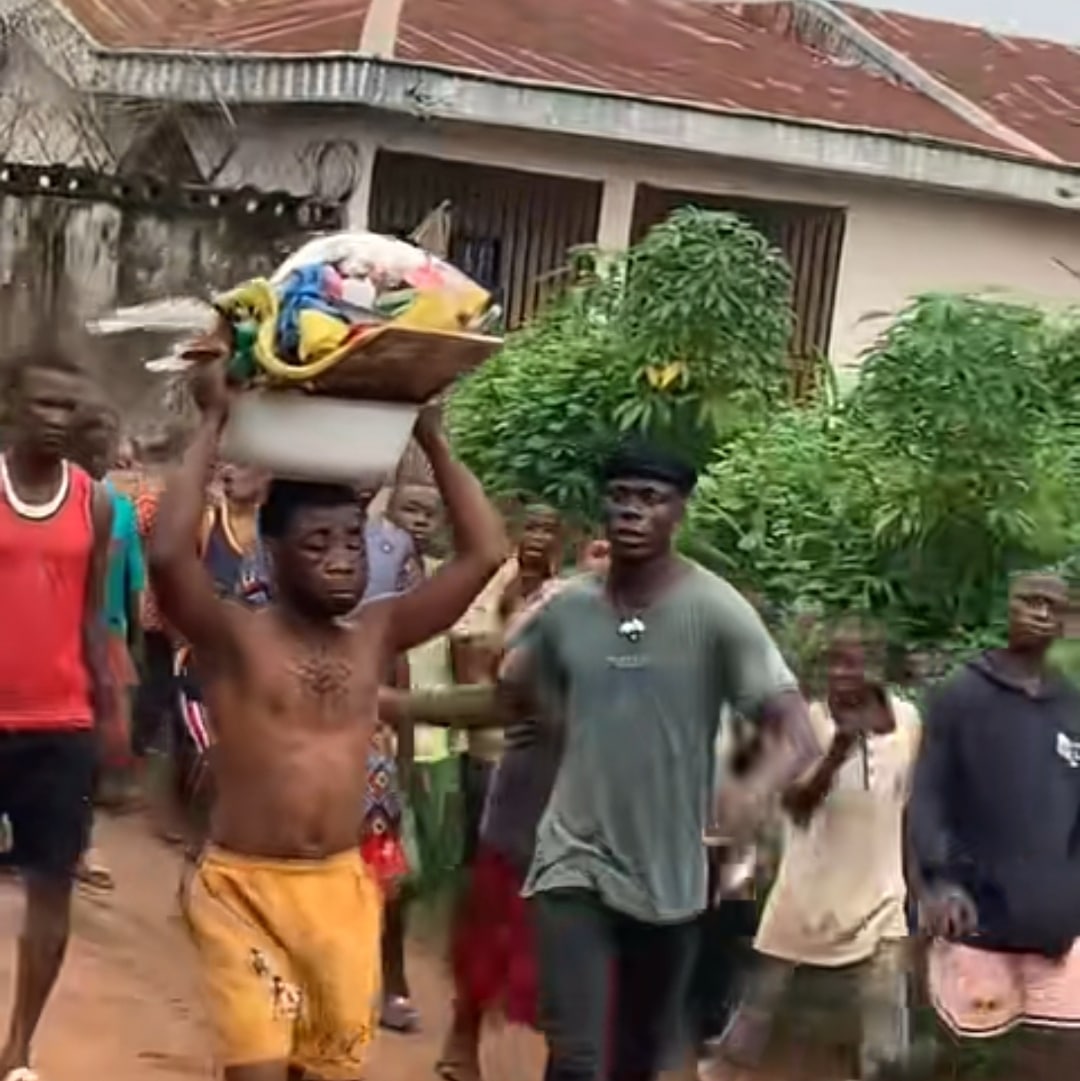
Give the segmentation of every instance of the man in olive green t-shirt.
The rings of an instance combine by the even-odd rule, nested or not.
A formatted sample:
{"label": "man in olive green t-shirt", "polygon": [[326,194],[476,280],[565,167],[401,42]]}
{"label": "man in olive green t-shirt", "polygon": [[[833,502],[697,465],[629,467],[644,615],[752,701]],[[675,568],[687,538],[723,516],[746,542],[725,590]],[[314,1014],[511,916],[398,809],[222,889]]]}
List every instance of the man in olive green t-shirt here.
{"label": "man in olive green t-shirt", "polygon": [[728,583],[676,556],[672,540],[696,477],[684,464],[648,447],[619,452],[606,469],[604,515],[612,566],[606,580],[591,575],[564,589],[510,645],[501,692],[511,711],[540,710],[559,715],[564,726],[563,757],[553,793],[540,827],[525,894],[533,899],[540,973],[540,1012],[551,1056],[546,1081],[593,1081],[605,1075],[646,1081],[660,1070],[696,953],[696,919],[706,906],[706,830],[718,723],[725,705],[766,724],[767,750],[753,776],[721,785],[715,829],[735,841],[745,837],[765,811],[772,796],[797,776],[814,755],[805,704],[791,675],[752,607]]}

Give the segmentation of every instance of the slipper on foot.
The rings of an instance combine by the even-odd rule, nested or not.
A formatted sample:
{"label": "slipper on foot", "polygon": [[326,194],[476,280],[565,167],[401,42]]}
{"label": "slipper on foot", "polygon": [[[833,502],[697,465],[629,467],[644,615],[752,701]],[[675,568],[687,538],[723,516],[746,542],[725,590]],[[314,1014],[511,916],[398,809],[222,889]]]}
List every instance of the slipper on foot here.
{"label": "slipper on foot", "polygon": [[385,1029],[404,1034],[409,1034],[417,1032],[420,1026],[420,1020],[419,1013],[408,998],[397,996],[388,996],[384,1001],[381,1012],[380,1025]]}

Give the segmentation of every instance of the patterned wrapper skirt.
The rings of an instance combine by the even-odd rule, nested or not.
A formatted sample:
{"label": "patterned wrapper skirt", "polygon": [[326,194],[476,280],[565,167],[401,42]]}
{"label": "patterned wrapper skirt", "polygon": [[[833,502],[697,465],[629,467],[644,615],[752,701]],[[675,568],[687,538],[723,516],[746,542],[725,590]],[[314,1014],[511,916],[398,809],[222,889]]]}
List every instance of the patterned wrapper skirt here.
{"label": "patterned wrapper skirt", "polygon": [[375,734],[368,754],[367,769],[367,782],[360,850],[365,862],[375,877],[385,896],[393,896],[411,871],[402,837],[403,811],[392,739],[386,730],[380,729]]}
{"label": "patterned wrapper skirt", "polygon": [[452,938],[452,960],[456,992],[466,1007],[478,1016],[500,1008],[510,1023],[535,1027],[537,1012],[537,967],[531,913],[528,902],[520,895],[525,875],[500,853],[481,843],[471,870]]}

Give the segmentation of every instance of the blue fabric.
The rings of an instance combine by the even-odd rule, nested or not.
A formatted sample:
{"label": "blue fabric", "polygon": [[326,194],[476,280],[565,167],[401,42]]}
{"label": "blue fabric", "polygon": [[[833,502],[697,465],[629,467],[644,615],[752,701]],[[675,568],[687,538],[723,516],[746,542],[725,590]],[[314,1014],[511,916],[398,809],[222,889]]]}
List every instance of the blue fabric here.
{"label": "blue fabric", "polygon": [[415,548],[409,534],[386,520],[368,520],[365,533],[368,573],[368,579],[363,599],[367,601],[401,592],[408,583],[408,572],[415,557]]}
{"label": "blue fabric", "polygon": [[324,285],[324,264],[314,264],[297,269],[286,280],[279,290],[279,311],[276,337],[278,354],[284,356],[298,355],[300,340],[299,318],[302,311],[315,310],[347,322],[346,316],[339,305],[326,296]]}
{"label": "blue fabric", "polygon": [[253,551],[249,553],[238,552],[227,536],[221,520],[222,511],[218,510],[215,514],[212,526],[207,538],[204,562],[214,580],[217,591],[222,596],[240,599],[253,606],[260,606],[270,601],[270,575],[268,559],[261,541],[257,542]]}

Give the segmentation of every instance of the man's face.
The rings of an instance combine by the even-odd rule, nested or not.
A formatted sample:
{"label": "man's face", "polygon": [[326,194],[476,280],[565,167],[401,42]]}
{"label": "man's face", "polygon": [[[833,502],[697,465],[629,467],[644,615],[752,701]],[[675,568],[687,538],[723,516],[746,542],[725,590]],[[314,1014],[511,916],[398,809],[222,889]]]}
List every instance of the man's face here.
{"label": "man's face", "polygon": [[111,467],[122,470],[130,470],[135,467],[136,462],[135,449],[133,442],[130,438],[125,438],[118,441],[116,449],[115,460]]}
{"label": "man's face", "polygon": [[835,637],[829,644],[826,654],[826,676],[829,698],[836,702],[856,704],[863,699],[867,686],[867,658],[864,642],[853,636]]}
{"label": "man's face", "polygon": [[277,588],[304,610],[317,617],[331,619],[348,614],[360,603],[367,583],[367,567],[363,510],[354,503],[330,507],[301,507],[294,513],[284,537],[270,544]]}
{"label": "man's face", "polygon": [[619,478],[608,483],[605,493],[603,515],[607,537],[610,542],[612,560],[616,562],[642,562],[658,556],[670,550],[673,536],[682,518],[685,501],[673,485],[662,481],[644,478]]}
{"label": "man's face", "polygon": [[393,504],[393,518],[397,525],[409,533],[418,547],[422,549],[427,546],[441,524],[443,508],[442,501],[437,489],[424,485],[403,485],[395,493]]}
{"label": "man's face", "polygon": [[561,524],[558,514],[550,507],[533,507],[528,511],[523,525],[519,542],[519,563],[524,567],[536,567],[548,571],[554,571],[557,567],[559,550],[561,539]]}
{"label": "man's face", "polygon": [[40,455],[60,457],[66,453],[70,445],[75,414],[85,394],[85,383],[78,374],[42,368],[29,367],[20,372],[15,398],[15,437],[17,442]]}
{"label": "man's face", "polygon": [[103,478],[116,463],[116,452],[118,440],[118,430],[114,421],[108,416],[96,417],[79,428],[73,440],[72,456],[90,475],[97,479]]}
{"label": "man's face", "polygon": [[220,475],[222,492],[228,501],[239,506],[257,506],[264,500],[268,483],[267,475],[261,470],[248,466],[227,463],[222,466]]}
{"label": "man's face", "polygon": [[1068,593],[1063,581],[1051,576],[1030,576],[1019,579],[1014,585],[1010,594],[1009,613],[1009,646],[1015,649],[1028,650],[1044,650],[1063,634],[1065,616],[1069,605]]}

